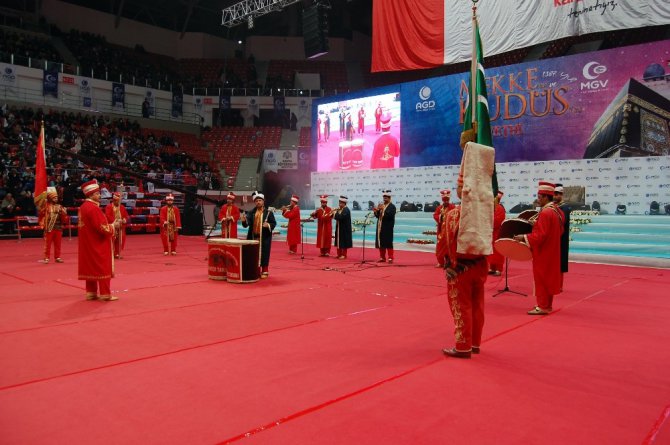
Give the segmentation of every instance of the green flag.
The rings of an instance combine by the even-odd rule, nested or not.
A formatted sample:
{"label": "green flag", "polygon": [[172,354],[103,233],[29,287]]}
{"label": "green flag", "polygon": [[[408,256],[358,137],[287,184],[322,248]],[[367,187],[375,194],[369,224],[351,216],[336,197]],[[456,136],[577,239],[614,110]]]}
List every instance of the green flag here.
{"label": "green flag", "polygon": [[[461,135],[461,147],[470,141],[493,147],[488,105],[487,93],[483,63],[484,56],[476,16],[473,15],[473,50],[471,74],[469,86],[469,99],[464,120],[463,132]],[[494,170],[492,180],[493,192],[495,197],[498,191],[497,173],[494,165]]]}

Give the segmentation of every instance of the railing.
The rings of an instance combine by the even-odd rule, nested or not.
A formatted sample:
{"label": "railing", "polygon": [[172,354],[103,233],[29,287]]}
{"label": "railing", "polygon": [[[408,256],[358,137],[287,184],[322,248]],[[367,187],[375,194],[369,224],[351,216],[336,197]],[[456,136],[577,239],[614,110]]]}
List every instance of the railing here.
{"label": "railing", "polygon": [[[88,69],[63,63],[28,57],[0,51],[0,62],[40,69],[55,69],[59,72],[65,74],[76,75],[114,82],[166,91],[171,91],[180,89],[179,82],[157,80],[154,85],[150,80],[143,78],[137,78],[133,76],[114,75],[107,71]],[[239,96],[267,96],[302,97],[321,97],[347,93],[350,90],[323,89],[259,88],[232,88],[210,87],[193,87],[192,96],[218,96],[222,95]]]}
{"label": "railing", "polygon": [[[92,98],[92,102],[90,107],[83,106],[82,99],[79,95],[73,95],[61,90],[55,104],[53,96],[44,96],[42,90],[38,90],[5,86],[0,87],[0,98],[7,100],[47,106],[60,106],[64,108],[120,115],[132,117],[142,117],[142,112],[141,105],[126,104],[123,108],[116,106],[112,106],[112,100],[102,99],[98,97]],[[199,125],[201,121],[200,116],[194,113],[187,112],[183,112],[181,116],[176,117],[172,116],[172,108],[153,107],[154,114],[150,118],[161,120],[186,123]]]}

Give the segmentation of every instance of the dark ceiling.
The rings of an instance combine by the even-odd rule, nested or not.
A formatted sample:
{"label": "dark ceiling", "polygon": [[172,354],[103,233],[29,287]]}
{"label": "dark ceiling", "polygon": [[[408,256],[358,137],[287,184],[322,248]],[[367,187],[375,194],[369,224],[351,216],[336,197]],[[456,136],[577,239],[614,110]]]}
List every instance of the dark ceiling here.
{"label": "dark ceiling", "polygon": [[[240,2],[240,0],[63,0],[70,3],[117,15],[120,9],[121,19],[129,19],[180,32],[202,32],[234,40],[243,39],[251,35],[302,36],[301,13],[304,7],[311,5],[314,0],[302,0],[283,9],[255,19],[253,29],[249,29],[245,23],[229,29],[221,25],[222,9]],[[320,0],[321,3],[329,4],[329,37],[351,38],[352,30],[371,35],[372,0]]]}

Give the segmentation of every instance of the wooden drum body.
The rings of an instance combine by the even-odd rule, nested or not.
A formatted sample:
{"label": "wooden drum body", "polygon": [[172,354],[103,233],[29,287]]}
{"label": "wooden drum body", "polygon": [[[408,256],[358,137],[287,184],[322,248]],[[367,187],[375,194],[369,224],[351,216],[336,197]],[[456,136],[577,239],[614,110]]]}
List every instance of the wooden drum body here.
{"label": "wooden drum body", "polygon": [[226,239],[218,238],[211,238],[207,240],[208,246],[208,278],[214,280],[226,280],[226,258],[224,250],[223,242]]}
{"label": "wooden drum body", "polygon": [[232,238],[222,239],[223,248],[226,261],[226,278],[229,283],[249,283],[259,281],[259,241],[255,240],[243,240]]}
{"label": "wooden drum body", "polygon": [[516,218],[503,221],[500,230],[500,237],[494,243],[495,250],[503,256],[512,260],[521,261],[528,261],[532,259],[532,253],[529,246],[525,243],[514,240],[514,236],[528,234],[532,232],[532,226],[527,220]]}

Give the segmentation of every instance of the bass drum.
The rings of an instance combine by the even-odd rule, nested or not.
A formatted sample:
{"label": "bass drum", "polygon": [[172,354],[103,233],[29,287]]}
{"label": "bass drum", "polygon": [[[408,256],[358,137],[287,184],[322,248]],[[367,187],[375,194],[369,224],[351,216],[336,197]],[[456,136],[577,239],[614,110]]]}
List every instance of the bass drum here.
{"label": "bass drum", "polygon": [[503,256],[512,260],[521,261],[527,261],[532,260],[532,253],[529,246],[522,242],[514,240],[514,236],[528,234],[532,232],[532,225],[525,219],[514,218],[503,221],[500,230],[500,237],[494,243],[495,250]]}

